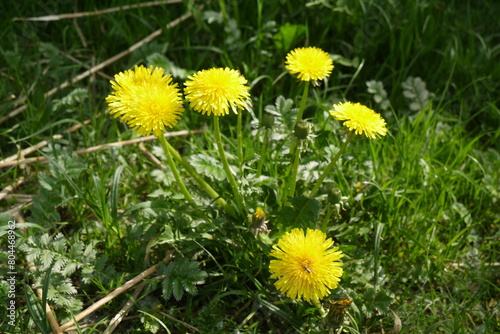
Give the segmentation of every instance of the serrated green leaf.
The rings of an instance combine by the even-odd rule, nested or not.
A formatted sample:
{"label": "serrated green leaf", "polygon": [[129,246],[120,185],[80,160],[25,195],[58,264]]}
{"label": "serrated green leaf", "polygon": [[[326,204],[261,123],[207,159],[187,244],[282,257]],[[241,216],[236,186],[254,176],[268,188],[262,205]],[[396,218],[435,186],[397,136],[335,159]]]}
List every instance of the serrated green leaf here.
{"label": "serrated green leaf", "polygon": [[52,251],[46,250],[41,251],[40,260],[41,262],[43,267],[45,268],[49,267],[52,263],[52,259],[54,258],[54,254]]}
{"label": "serrated green leaf", "polygon": [[182,298],[184,290],[184,287],[181,281],[176,279],[177,280],[173,280],[172,285],[172,291],[175,299],[178,301]]}
{"label": "serrated green leaf", "polygon": [[164,68],[165,72],[171,74],[173,77],[185,80],[190,73],[190,72],[185,69],[180,67],[175,64],[165,56],[159,53],[154,53],[146,58],[148,65],[152,65],[154,66]]}
{"label": "serrated green leaf", "polygon": [[71,262],[70,262],[63,268],[62,273],[63,275],[68,276],[74,273],[78,268],[78,264]]}
{"label": "serrated green leaf", "polygon": [[165,267],[165,266],[160,265],[158,269],[158,274],[163,275],[169,275],[162,282],[163,297],[168,300],[173,293],[176,300],[180,300],[182,298],[184,291],[190,294],[196,294],[197,290],[196,285],[203,283],[207,273],[199,269],[197,262],[192,261],[182,258],[172,263]]}
{"label": "serrated green leaf", "polygon": [[212,177],[218,181],[222,181],[226,179],[226,175],[221,163],[216,159],[210,156],[202,154],[198,154],[190,157],[190,161],[191,165],[195,168],[198,173]]}
{"label": "serrated green leaf", "polygon": [[[173,278],[171,277],[166,277],[162,282],[162,289],[163,297],[167,300],[169,299],[172,293],[172,289],[173,283],[172,284]],[[165,270],[165,274],[168,275],[166,272]],[[159,272],[160,274],[160,271]]]}
{"label": "serrated green leaf", "polygon": [[53,191],[52,180],[53,179],[43,173],[39,173],[41,174],[38,174],[38,182],[41,187],[49,191]]}

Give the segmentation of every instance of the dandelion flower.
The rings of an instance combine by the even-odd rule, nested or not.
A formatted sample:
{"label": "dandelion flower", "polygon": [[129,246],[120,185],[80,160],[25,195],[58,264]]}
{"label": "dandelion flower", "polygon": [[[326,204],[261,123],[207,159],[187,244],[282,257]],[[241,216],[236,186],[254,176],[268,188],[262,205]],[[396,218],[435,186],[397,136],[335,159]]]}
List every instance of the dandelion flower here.
{"label": "dandelion flower", "polygon": [[334,67],[332,60],[326,52],[316,47],[306,47],[304,48],[297,48],[288,53],[286,57],[285,67],[292,75],[296,74],[299,79],[303,81],[314,81],[321,80],[328,77],[331,73]]}
{"label": "dandelion flower", "polygon": [[273,273],[271,278],[279,278],[275,283],[276,287],[290,298],[299,300],[302,298],[310,303],[329,295],[331,289],[335,289],[338,285],[341,276],[343,272],[342,263],[337,261],[343,256],[341,251],[336,247],[331,248],[335,242],[330,238],[326,239],[326,234],[319,230],[309,229],[304,234],[304,230],[296,228],[290,232],[286,233],[273,248],[270,255],[279,260],[270,260],[270,269]]}
{"label": "dandelion flower", "polygon": [[135,66],[134,70],[127,70],[116,75],[114,81],[111,81],[113,92],[106,99],[111,113],[116,118],[121,116],[120,121],[129,124],[127,125],[137,132],[141,135],[148,136],[152,131],[156,137],[166,132],[166,127],[171,128],[177,124],[183,110],[181,93],[176,84],[172,84],[172,79],[170,74],[164,76],[164,69],[152,66],[148,68],[142,66]]}
{"label": "dandelion flower", "polygon": [[244,85],[248,82],[238,71],[227,68],[214,68],[206,70],[202,70],[189,77],[185,84],[184,92],[186,99],[190,102],[190,106],[195,110],[203,114],[221,116],[228,114],[230,108],[236,115],[238,109],[250,109],[250,100],[249,87]]}
{"label": "dandelion flower", "polygon": [[380,115],[369,108],[359,103],[346,102],[333,105],[334,110],[330,110],[330,114],[336,119],[341,121],[345,121],[344,124],[349,130],[354,131],[356,135],[363,134],[369,138],[375,139],[379,136],[383,136],[387,134],[386,122]]}

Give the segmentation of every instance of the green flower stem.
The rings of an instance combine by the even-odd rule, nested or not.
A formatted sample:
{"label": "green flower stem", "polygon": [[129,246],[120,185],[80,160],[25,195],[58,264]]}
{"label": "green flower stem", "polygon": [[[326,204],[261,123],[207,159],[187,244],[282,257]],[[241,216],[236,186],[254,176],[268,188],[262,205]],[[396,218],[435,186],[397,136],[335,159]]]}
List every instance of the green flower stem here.
{"label": "green flower stem", "polygon": [[175,178],[177,183],[181,190],[181,191],[186,199],[187,200],[192,203],[195,203],[189,192],[185,186],[181,178],[174,162],[170,153],[167,142],[164,135],[163,134],[158,136],[157,137],[160,142],[160,143],[164,150],[167,157],[167,161]]}
{"label": "green flower stem", "polygon": [[228,18],[226,9],[225,2],[224,0],[218,0],[219,6],[223,15],[224,24],[227,25],[228,23]]}
{"label": "green flower stem", "polygon": [[222,142],[220,131],[219,120],[219,116],[214,116],[214,132],[215,138],[219,153],[220,158],[222,163],[227,177],[234,195],[236,204],[241,213],[243,211],[243,202],[241,194],[239,192],[237,184],[226,157]]}
{"label": "green flower stem", "polygon": [[227,213],[234,217],[237,216],[236,215],[232,207],[228,205],[228,203],[210,186],[182,156],[165,140],[168,150],[175,160],[179,162],[190,175],[206,193],[222,207],[224,208]]}
{"label": "green flower stem", "polygon": [[[297,178],[298,169],[300,160],[300,144],[299,139],[295,139],[295,141],[293,145],[293,154],[292,161],[291,170],[288,187],[288,192],[287,197],[294,197],[295,190]],[[286,203],[286,199],[285,197],[285,201]]]}
{"label": "green flower stem", "polygon": [[312,303],[319,311],[322,318],[323,316],[323,318],[327,316],[328,312],[326,312],[321,303],[319,300],[320,299],[314,299],[313,301],[312,299]]}
{"label": "green flower stem", "polygon": [[348,144],[355,134],[354,131],[350,131],[348,136],[347,138],[337,153],[333,158],[322,174],[317,181],[312,190],[309,196],[310,198],[314,197],[322,183],[327,176],[331,171],[340,157],[344,152]]}
{"label": "green flower stem", "polygon": [[306,80],[303,93],[300,105],[299,106],[299,110],[297,115],[296,124],[295,122],[296,126],[302,119],[306,104],[307,100],[308,93],[310,82]]}
{"label": "green flower stem", "polygon": [[242,112],[239,112],[237,116],[237,142],[238,158],[240,166],[240,171],[243,164],[243,144],[242,125]]}
{"label": "green flower stem", "polygon": [[[293,197],[295,192],[296,180],[298,168],[300,160],[300,146],[298,142],[294,141],[290,150],[291,156],[291,164],[288,182],[287,187],[287,194],[283,200],[283,203],[286,203],[288,197]],[[302,119],[305,108],[307,101],[308,92],[310,84],[308,80],[307,82],[305,82],[302,98],[300,103],[296,121],[295,126],[297,126]]]}
{"label": "green flower stem", "polygon": [[267,150],[269,142],[269,134],[271,130],[264,128],[263,141],[263,143],[261,147],[260,158],[258,164],[257,170],[256,177],[260,177],[262,173],[262,169],[264,161],[266,160],[267,154]]}
{"label": "green flower stem", "polygon": [[326,214],[323,220],[321,227],[321,231],[325,233],[327,233],[327,228],[330,218],[336,209],[334,204],[328,203],[327,206]]}

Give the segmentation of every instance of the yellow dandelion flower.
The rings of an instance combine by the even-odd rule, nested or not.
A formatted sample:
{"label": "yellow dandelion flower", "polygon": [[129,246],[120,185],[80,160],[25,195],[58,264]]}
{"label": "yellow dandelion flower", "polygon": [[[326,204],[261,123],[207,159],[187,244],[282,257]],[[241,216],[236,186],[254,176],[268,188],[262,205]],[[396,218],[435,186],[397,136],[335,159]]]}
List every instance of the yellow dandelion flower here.
{"label": "yellow dandelion flower", "polygon": [[304,234],[304,230],[296,228],[290,232],[286,233],[273,248],[270,255],[279,260],[270,260],[270,269],[273,273],[271,278],[279,278],[275,283],[276,287],[290,298],[299,300],[302,298],[307,301],[312,302],[329,295],[331,289],[335,289],[337,287],[343,272],[342,263],[337,261],[343,256],[342,252],[336,247],[330,248],[335,242],[330,238],[326,239],[326,234],[319,230],[309,229]]}
{"label": "yellow dandelion flower", "polygon": [[190,102],[190,106],[195,110],[203,114],[221,116],[228,114],[230,109],[236,114],[239,109],[250,109],[251,106],[250,101],[249,87],[244,85],[248,82],[238,71],[227,68],[213,68],[206,70],[202,70],[189,77],[185,84],[184,92],[186,99]]}
{"label": "yellow dandelion flower", "polygon": [[330,114],[336,119],[341,121],[345,121],[344,124],[349,130],[354,131],[356,135],[362,134],[369,138],[375,139],[379,136],[383,136],[387,134],[386,122],[380,115],[369,108],[359,103],[346,102],[333,105],[334,110],[330,110]]}
{"label": "yellow dandelion flower", "polygon": [[166,131],[166,127],[171,128],[177,124],[183,111],[182,100],[182,96],[176,84],[172,84],[171,74],[163,75],[165,71],[161,68],[151,66],[148,68],[142,66],[135,66],[134,70],[126,70],[115,75],[115,80],[111,82],[113,92],[106,99],[111,113],[116,118],[121,116],[120,121],[128,124],[133,130],[137,131],[140,135],[147,136],[152,132],[156,136],[162,135]]}
{"label": "yellow dandelion flower", "polygon": [[328,53],[316,47],[306,47],[304,48],[297,48],[288,53],[286,57],[285,67],[292,75],[296,74],[299,79],[303,81],[314,81],[321,80],[328,77],[331,73],[334,67],[333,62]]}

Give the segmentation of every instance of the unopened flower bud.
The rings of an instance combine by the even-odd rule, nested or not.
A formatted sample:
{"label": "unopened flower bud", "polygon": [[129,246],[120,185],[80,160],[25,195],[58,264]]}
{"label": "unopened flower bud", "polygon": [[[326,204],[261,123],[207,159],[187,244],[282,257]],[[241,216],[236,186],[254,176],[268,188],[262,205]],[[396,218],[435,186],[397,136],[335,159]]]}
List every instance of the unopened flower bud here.
{"label": "unopened flower bud", "polygon": [[274,115],[268,113],[264,113],[261,123],[262,126],[268,129],[272,128],[275,122],[275,118]]}
{"label": "unopened flower bud", "polygon": [[340,202],[342,194],[339,188],[329,185],[327,191],[328,197],[328,201],[333,204],[336,204]]}
{"label": "unopened flower bud", "polygon": [[306,139],[309,133],[309,125],[306,121],[302,120],[296,124],[294,130],[294,134],[297,139],[302,140]]}

